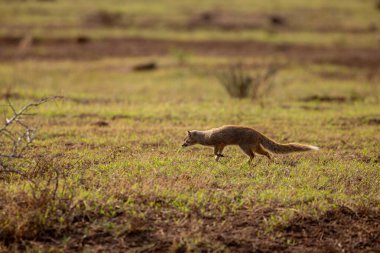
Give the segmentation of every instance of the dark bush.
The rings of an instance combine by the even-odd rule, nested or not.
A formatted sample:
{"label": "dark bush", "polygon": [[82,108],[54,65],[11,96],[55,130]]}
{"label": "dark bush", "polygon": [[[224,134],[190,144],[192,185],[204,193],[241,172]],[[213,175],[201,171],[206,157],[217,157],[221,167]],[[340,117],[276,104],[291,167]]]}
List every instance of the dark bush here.
{"label": "dark bush", "polygon": [[272,65],[266,68],[263,73],[258,73],[252,74],[244,68],[242,64],[238,62],[238,64],[231,65],[216,75],[219,81],[223,86],[231,97],[240,98],[244,98],[251,97],[252,99],[256,99],[268,93],[273,87],[271,82],[269,82],[276,74],[280,67]]}

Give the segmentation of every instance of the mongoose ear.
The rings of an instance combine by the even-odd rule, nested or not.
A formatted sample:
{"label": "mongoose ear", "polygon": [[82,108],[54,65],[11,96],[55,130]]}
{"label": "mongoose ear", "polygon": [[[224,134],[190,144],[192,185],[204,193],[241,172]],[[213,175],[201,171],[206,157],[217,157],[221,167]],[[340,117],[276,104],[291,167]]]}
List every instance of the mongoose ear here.
{"label": "mongoose ear", "polygon": [[191,137],[191,132],[189,131],[187,131],[189,137],[190,135]]}

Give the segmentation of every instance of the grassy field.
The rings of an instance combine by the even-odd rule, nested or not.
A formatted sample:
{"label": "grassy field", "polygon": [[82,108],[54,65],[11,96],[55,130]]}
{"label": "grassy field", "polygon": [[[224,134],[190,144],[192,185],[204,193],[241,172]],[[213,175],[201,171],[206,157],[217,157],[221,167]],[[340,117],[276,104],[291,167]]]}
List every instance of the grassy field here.
{"label": "grassy field", "polygon": [[[12,160],[1,157],[0,164],[10,164],[25,174],[0,172],[0,251],[55,252],[109,252],[373,252],[380,250],[380,107],[379,15],[375,1],[315,1],[308,3],[296,0],[271,2],[238,0],[234,6],[220,4],[213,0],[202,1],[195,9],[193,1],[77,1],[25,1],[0,1],[0,42],[4,50],[0,54],[0,109],[9,118],[12,113],[6,102],[7,97],[17,108],[46,96],[64,96],[39,106],[27,123],[38,128],[36,139],[25,152],[25,158]],[[320,146],[319,152],[275,155],[273,162],[259,155],[251,165],[247,163],[248,158],[236,147],[226,147],[224,158],[215,163],[212,148],[197,146],[180,148],[187,130],[203,130],[227,124],[247,125],[282,143],[297,142]],[[282,68],[274,77],[271,89],[257,99],[238,99],[230,97],[216,77],[220,70],[236,62],[242,63],[251,75],[265,71],[273,63],[281,64]],[[103,24],[86,24],[86,16],[105,10],[123,17],[110,26]],[[193,18],[207,11],[217,16],[211,24],[196,23]],[[158,67],[150,71],[134,71],[134,65],[153,61]],[[279,26],[268,23],[268,14],[284,16],[286,23]],[[86,39],[86,44],[77,43],[78,36]],[[0,138],[1,151],[5,150],[5,142]],[[188,29],[188,21],[196,25]],[[130,19],[133,25],[125,26]]]}

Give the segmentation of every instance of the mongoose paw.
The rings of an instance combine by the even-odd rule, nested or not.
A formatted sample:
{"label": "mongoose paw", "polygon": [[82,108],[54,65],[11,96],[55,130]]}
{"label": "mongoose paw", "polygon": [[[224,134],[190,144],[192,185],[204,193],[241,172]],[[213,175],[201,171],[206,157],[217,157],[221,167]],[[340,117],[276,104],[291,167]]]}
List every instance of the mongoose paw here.
{"label": "mongoose paw", "polygon": [[220,157],[219,155],[215,155],[214,159],[215,157],[215,161],[217,161],[217,163]]}

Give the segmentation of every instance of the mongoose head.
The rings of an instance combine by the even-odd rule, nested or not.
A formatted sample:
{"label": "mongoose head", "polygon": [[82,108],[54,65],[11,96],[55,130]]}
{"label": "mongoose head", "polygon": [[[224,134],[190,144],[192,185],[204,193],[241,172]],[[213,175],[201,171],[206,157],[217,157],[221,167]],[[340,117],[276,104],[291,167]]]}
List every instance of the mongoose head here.
{"label": "mongoose head", "polygon": [[183,142],[182,147],[187,147],[198,143],[196,137],[196,132],[194,131],[189,131],[188,130],[187,135],[184,140],[184,144]]}

